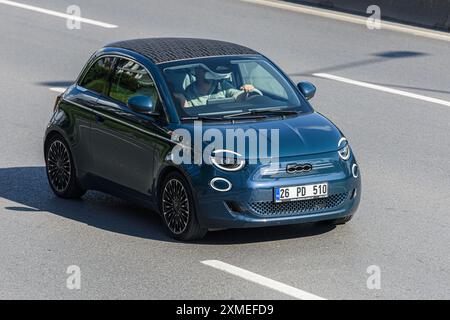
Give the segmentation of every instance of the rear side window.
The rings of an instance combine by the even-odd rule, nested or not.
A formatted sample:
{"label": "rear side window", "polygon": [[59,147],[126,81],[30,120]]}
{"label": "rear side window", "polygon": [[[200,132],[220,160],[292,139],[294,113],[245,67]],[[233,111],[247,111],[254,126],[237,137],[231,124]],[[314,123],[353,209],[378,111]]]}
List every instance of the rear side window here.
{"label": "rear side window", "polygon": [[92,91],[99,93],[103,93],[107,88],[108,84],[108,80],[112,65],[113,65],[114,57],[105,57],[101,58],[94,63],[84,77],[80,85],[85,88]]}
{"label": "rear side window", "polygon": [[151,98],[154,108],[158,102],[158,93],[153,80],[144,67],[133,61],[125,59],[120,59],[116,66],[111,85],[110,94],[109,92],[110,97],[123,103],[126,105],[129,99],[134,96],[146,96]]}

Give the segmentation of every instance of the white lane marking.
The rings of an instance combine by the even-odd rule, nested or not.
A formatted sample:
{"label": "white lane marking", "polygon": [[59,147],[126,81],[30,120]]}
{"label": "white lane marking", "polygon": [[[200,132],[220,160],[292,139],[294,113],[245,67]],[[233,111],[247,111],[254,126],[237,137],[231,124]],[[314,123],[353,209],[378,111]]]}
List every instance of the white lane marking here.
{"label": "white lane marking", "polygon": [[[268,0],[239,0],[244,2],[267,6],[311,15],[323,17],[340,21],[348,22],[362,25],[366,25],[367,18],[345,13],[338,13],[325,9],[309,7],[305,5],[295,4],[290,4]],[[412,26],[408,26],[398,23],[382,21],[381,24],[381,28],[383,29],[406,33],[419,36],[446,41],[450,41],[450,35],[444,32],[430,30]]]}
{"label": "white lane marking", "polygon": [[85,18],[64,13],[59,12],[38,7],[12,1],[4,0],[0,0],[0,4],[3,4],[32,11],[50,15],[62,18],[69,19],[76,21],[80,21],[80,22],[98,26],[106,28],[116,28],[119,26],[111,24],[91,19]]}
{"label": "white lane marking", "polygon": [[298,299],[305,300],[326,300],[323,298],[318,296],[296,288],[274,280],[265,277],[241,268],[216,260],[208,260],[204,261],[201,261],[201,263],[247,280],[264,286],[280,292]]}
{"label": "white lane marking", "polygon": [[49,88],[50,91],[53,91],[59,93],[64,93],[66,90],[66,88],[60,87],[52,87],[54,88]]}
{"label": "white lane marking", "polygon": [[450,107],[450,101],[439,99],[417,94],[412,93],[405,91],[394,89],[387,87],[350,79],[342,77],[324,73],[314,73],[313,76],[337,81],[358,86],[372,89],[393,94],[395,94],[424,101],[446,106]]}

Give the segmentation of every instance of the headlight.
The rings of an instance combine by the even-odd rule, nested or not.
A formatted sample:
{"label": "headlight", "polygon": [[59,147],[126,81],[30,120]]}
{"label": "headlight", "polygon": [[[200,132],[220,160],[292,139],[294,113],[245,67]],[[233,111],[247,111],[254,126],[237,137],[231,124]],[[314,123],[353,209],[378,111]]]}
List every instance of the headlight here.
{"label": "headlight", "polygon": [[348,160],[350,157],[350,152],[351,154],[350,148],[348,142],[346,138],[341,138],[338,143],[338,151],[339,157],[343,160]]}
{"label": "headlight", "polygon": [[245,161],[240,154],[230,150],[214,150],[210,158],[212,164],[218,168],[225,171],[238,171],[242,169],[245,165]]}

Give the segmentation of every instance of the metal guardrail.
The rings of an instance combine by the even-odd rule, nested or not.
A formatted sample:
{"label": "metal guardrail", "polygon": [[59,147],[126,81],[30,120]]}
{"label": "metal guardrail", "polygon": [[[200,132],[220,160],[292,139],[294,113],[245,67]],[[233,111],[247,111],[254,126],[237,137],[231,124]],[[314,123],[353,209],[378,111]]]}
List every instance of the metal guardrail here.
{"label": "metal guardrail", "polygon": [[285,0],[285,1],[303,4],[308,4],[329,9],[335,9],[341,11],[368,16],[369,14],[365,12],[369,6],[376,5],[380,7],[381,11],[381,18],[392,21],[447,31],[450,31],[450,0]]}

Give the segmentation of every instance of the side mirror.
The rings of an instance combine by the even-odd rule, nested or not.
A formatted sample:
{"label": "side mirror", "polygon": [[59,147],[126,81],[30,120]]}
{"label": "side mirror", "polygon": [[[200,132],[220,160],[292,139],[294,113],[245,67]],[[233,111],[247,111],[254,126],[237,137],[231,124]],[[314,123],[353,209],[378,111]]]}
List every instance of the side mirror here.
{"label": "side mirror", "polygon": [[296,85],[308,101],[309,100],[314,97],[314,96],[316,92],[316,88],[312,83],[308,82],[301,82]]}
{"label": "side mirror", "polygon": [[159,115],[159,114],[153,111],[153,103],[151,98],[146,96],[134,96],[130,98],[129,97],[127,105],[130,109],[135,112],[138,113],[155,116]]}

